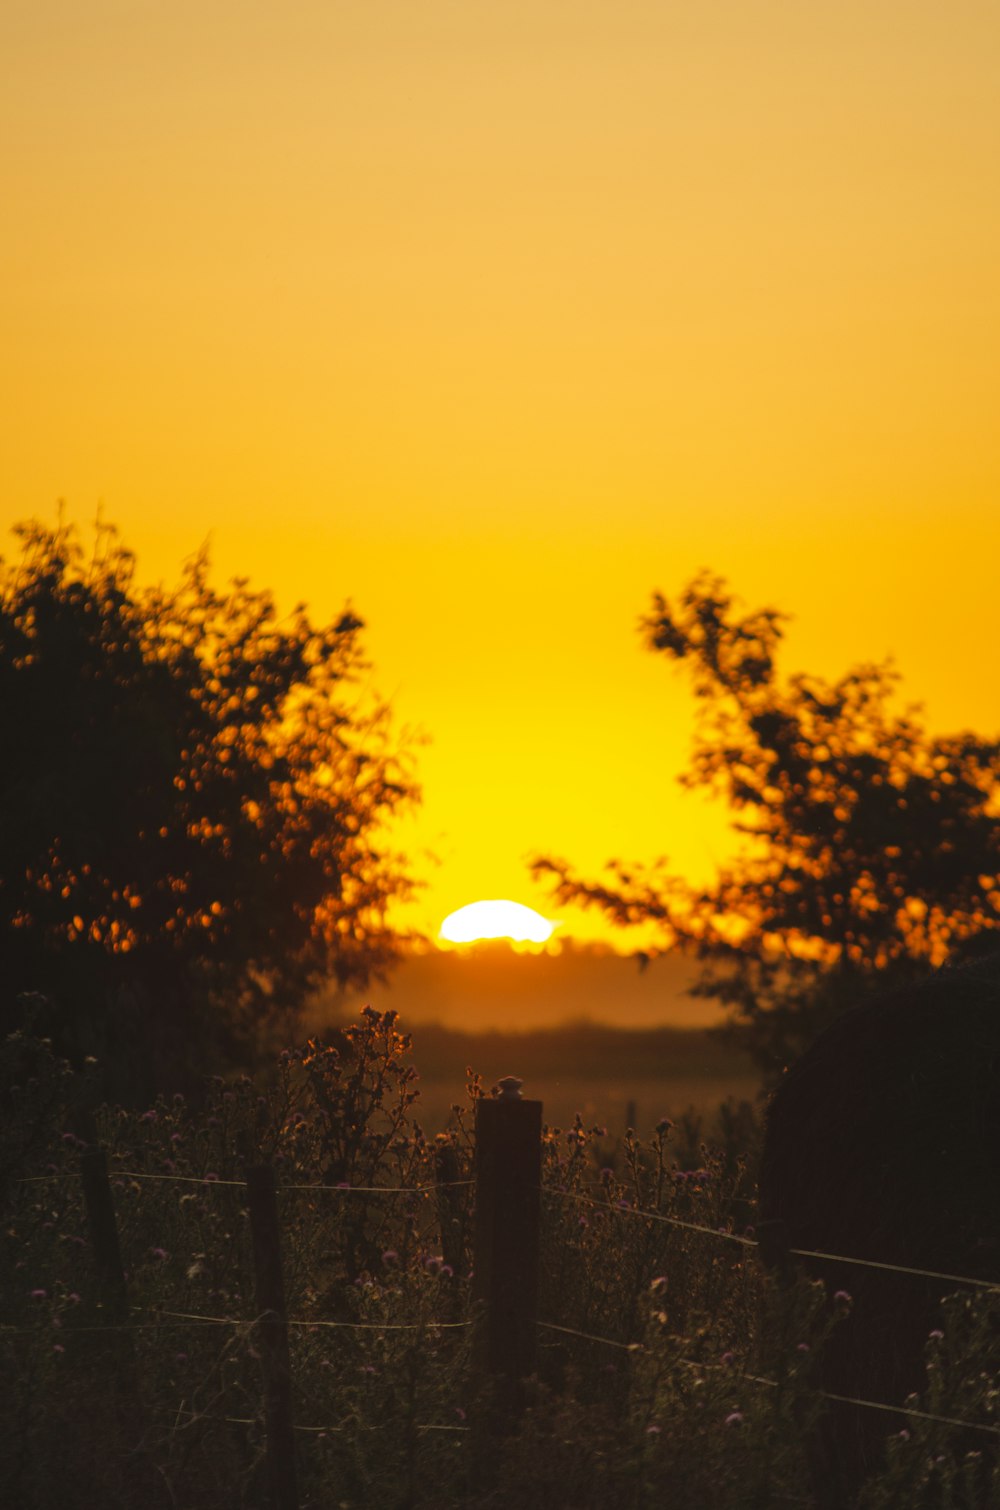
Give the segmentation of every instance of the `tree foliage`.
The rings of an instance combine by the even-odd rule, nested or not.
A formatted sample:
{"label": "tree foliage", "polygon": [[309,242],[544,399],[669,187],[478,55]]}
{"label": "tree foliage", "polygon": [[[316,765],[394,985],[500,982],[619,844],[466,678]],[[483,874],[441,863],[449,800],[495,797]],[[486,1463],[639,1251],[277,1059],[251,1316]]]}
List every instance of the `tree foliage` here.
{"label": "tree foliage", "polygon": [[658,594],[640,624],[646,646],[687,669],[698,703],[691,767],[679,778],[685,787],[704,789],[726,802],[743,843],[709,888],[696,891],[662,863],[646,868],[612,862],[606,881],[582,880],[563,859],[539,859],[535,871],[554,880],[558,900],[595,905],[622,926],[653,921],[661,926],[665,948],[679,942],[694,947],[705,965],[697,991],[729,1003],[736,1029],[771,1067],[795,1054],[823,1024],[871,987],[941,963],[1000,927],[1000,742],[967,732],[937,737],[927,732],[917,707],[894,708],[898,676],[890,663],[855,666],[834,682],[802,673],[782,678],[776,665],[786,617],[771,607],[743,613],[722,579],[703,572],[688,585],[674,605]]}
{"label": "tree foliage", "polygon": [[154,1051],[206,1043],[206,1034],[246,1040],[265,1015],[293,1007],[320,981],[363,982],[392,959],[396,942],[384,910],[411,885],[400,860],[386,847],[383,821],[417,794],[406,753],[394,743],[387,708],[363,689],[362,622],[349,610],[327,625],[314,625],[302,605],[280,622],[272,595],[237,579],[222,593],[212,587],[204,550],[186,564],[178,587],[140,587],[133,558],[111,527],[97,527],[93,554],[86,555],[74,527],[20,526],[20,559],[0,570],[0,976],[7,1003],[18,991],[43,991],[73,1015],[79,1046],[105,1050],[112,1035],[135,1033]]}

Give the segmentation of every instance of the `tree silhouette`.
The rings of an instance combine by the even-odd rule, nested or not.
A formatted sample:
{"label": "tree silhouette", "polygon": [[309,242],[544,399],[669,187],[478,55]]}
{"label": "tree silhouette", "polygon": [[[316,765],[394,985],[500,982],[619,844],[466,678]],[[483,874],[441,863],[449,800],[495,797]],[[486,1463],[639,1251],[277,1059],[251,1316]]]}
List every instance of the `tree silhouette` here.
{"label": "tree silhouette", "polygon": [[403,863],[384,843],[383,820],[418,795],[405,753],[393,743],[386,707],[360,690],[362,622],[349,611],[327,626],[314,626],[302,605],[279,623],[272,595],[237,579],[223,594],[211,587],[205,551],[190,560],[176,589],[139,587],[132,557],[111,527],[98,526],[93,554],[87,559],[74,527],[19,526],[20,559],[0,571],[0,986],[7,1009],[19,991],[51,996],[78,1049],[122,1057],[124,1044],[141,1045],[146,1059],[174,1061],[249,1042],[264,1019],[294,1008],[309,989],[326,980],[363,982],[393,960],[397,938],[385,920],[386,905],[411,887]]}
{"label": "tree silhouette", "polygon": [[698,892],[660,863],[646,868],[611,862],[607,881],[581,880],[564,859],[538,859],[533,870],[554,880],[557,900],[594,905],[621,926],[652,921],[661,925],[664,947],[681,942],[695,947],[704,965],[696,991],[729,1004],[734,1029],[771,1070],[796,1055],[823,1025],[875,984],[894,982],[970,949],[1000,925],[1000,743],[967,732],[934,738],[923,728],[917,707],[892,711],[898,677],[890,663],[857,666],[833,683],[800,673],[780,680],[776,663],[786,617],[771,607],[741,614],[723,579],[703,572],[684,589],[675,607],[659,594],[641,624],[645,644],[687,668],[699,704],[691,765],[680,782],[719,795],[733,812],[733,828],[744,838],[739,853],[708,888]]}

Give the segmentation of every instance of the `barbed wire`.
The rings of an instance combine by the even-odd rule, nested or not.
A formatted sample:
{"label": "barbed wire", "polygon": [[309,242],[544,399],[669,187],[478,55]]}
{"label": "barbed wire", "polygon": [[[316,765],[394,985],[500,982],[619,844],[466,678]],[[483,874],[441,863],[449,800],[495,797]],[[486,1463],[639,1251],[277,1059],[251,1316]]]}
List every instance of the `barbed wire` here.
{"label": "barbed wire", "polygon": [[[564,1188],[543,1185],[539,1187],[541,1195],[561,1197],[600,1211],[635,1217],[703,1234],[750,1248],[759,1248],[759,1241],[746,1235],[708,1226],[644,1208],[611,1201],[604,1201]],[[985,1292],[1000,1292],[1000,1282],[819,1250],[788,1248],[787,1253],[792,1256],[844,1264],[967,1286]],[[469,1188],[475,1185],[475,1179],[445,1181],[423,1186],[354,1186],[347,1184],[296,1184],[276,1186],[277,1192],[290,1191],[345,1195],[357,1194],[392,1195],[435,1194],[447,1189]],[[115,1169],[109,1169],[109,1178],[170,1182],[247,1189],[244,1181]],[[23,1184],[63,1179],[65,1174],[25,1177],[17,1182]]]}
{"label": "barbed wire", "polygon": [[[205,1412],[179,1410],[170,1414],[170,1419],[177,1421],[184,1416],[183,1426],[187,1427],[203,1420],[233,1424],[263,1427],[263,1417],[242,1418]],[[417,1423],[413,1429],[419,1432],[467,1433],[471,1430],[468,1426],[433,1423]],[[292,1430],[303,1433],[324,1435],[344,1433],[348,1428],[341,1426],[317,1426],[292,1423]],[[378,1425],[356,1425],[351,1430],[374,1431],[382,1430]]]}
{"label": "barbed wire", "polygon": [[[760,1244],[755,1238],[702,1224],[694,1223],[659,1212],[610,1201],[598,1201],[591,1197],[557,1187],[543,1186],[539,1189],[543,1194],[563,1197],[608,1213],[637,1217],[733,1242],[751,1248],[759,1248]],[[965,1285],[988,1292],[1000,1292],[1000,1283],[973,1277],[884,1262],[861,1257],[797,1248],[788,1248],[787,1255],[841,1263],[950,1283]]]}
{"label": "barbed wire", "polygon": [[[316,1192],[338,1194],[433,1194],[443,1189],[464,1188],[471,1187],[475,1182],[471,1179],[453,1181],[443,1181],[421,1186],[364,1186],[341,1183],[333,1185],[321,1183],[278,1185],[276,1191]],[[130,1179],[139,1181],[172,1182],[246,1189],[246,1181],[225,1179],[207,1175],[183,1175],[127,1170],[111,1167],[108,1171],[109,1179]],[[66,1178],[66,1173],[55,1173],[21,1178],[16,1183],[23,1184],[54,1181]]]}
{"label": "barbed wire", "polygon": [[669,1216],[663,1213],[611,1202],[602,1202],[563,1188],[542,1186],[542,1194],[560,1196],[605,1212],[636,1216],[648,1220],[702,1233],[750,1247],[758,1246],[755,1240],[743,1235]]}
{"label": "barbed wire", "polygon": [[796,1248],[790,1248],[786,1251],[792,1256],[812,1258],[854,1265],[941,1281],[966,1285],[987,1291],[1000,1292],[1000,1284],[993,1281],[888,1263],[864,1258],[833,1254],[817,1250],[807,1250]]}
{"label": "barbed wire", "polygon": [[[355,1322],[336,1320],[288,1318],[274,1318],[270,1312],[254,1318],[217,1317],[196,1313],[183,1313],[156,1307],[133,1307],[139,1313],[169,1318],[191,1325],[220,1325],[250,1330],[260,1324],[278,1320],[284,1325],[305,1330],[336,1329],[384,1331],[427,1331],[465,1329],[473,1325],[472,1320],[454,1321],[431,1320],[405,1323],[389,1322]],[[22,1327],[0,1324],[0,1333],[7,1335],[34,1335],[67,1336],[85,1332],[103,1333],[146,1330],[178,1330],[174,1326],[160,1322],[130,1322],[117,1323]]]}
{"label": "barbed wire", "polygon": [[[821,1398],[835,1402],[896,1415],[916,1418],[934,1423],[1000,1436],[1000,1427],[971,1422],[922,1410],[905,1404],[895,1405],[858,1398],[818,1389],[816,1394]],[[536,1324],[539,1329],[557,1332],[633,1354],[642,1353],[645,1349],[642,1343],[622,1343],[616,1340],[539,1320]],[[675,1362],[683,1367],[701,1371],[724,1372],[768,1388],[779,1388],[779,1381],[742,1371],[735,1373],[729,1365],[679,1358]],[[672,1340],[682,1341],[687,1340],[673,1335]]]}

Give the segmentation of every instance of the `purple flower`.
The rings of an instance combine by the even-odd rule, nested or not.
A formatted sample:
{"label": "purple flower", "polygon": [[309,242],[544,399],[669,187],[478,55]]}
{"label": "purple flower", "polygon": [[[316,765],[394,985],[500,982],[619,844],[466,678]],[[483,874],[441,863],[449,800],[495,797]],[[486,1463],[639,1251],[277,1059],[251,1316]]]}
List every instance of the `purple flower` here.
{"label": "purple flower", "polygon": [[742,1425],[744,1418],[743,1414],[740,1410],[736,1409],[729,1414],[725,1419],[725,1425],[730,1426]]}
{"label": "purple flower", "polygon": [[933,1329],[929,1334],[929,1339],[936,1341],[943,1340],[944,1334],[942,1330],[938,1329]]}
{"label": "purple flower", "polygon": [[720,1360],[723,1365],[730,1366],[734,1363],[734,1354],[730,1351],[726,1351],[721,1356]]}
{"label": "purple flower", "polygon": [[852,1305],[852,1297],[847,1291],[840,1289],[835,1292],[833,1300],[847,1306]]}
{"label": "purple flower", "polygon": [[652,1436],[661,1434],[661,1427],[656,1424],[651,1424],[646,1429],[646,1434]]}
{"label": "purple flower", "polygon": [[34,1300],[44,1300],[48,1298],[47,1291],[43,1288],[35,1288],[30,1293],[30,1297]]}
{"label": "purple flower", "polygon": [[161,1247],[152,1247],[150,1250],[151,1255],[159,1261],[164,1261],[167,1259],[168,1255],[167,1251]]}
{"label": "purple flower", "polygon": [[150,1109],[141,1115],[139,1121],[151,1123],[158,1120],[158,1115],[155,1109]]}

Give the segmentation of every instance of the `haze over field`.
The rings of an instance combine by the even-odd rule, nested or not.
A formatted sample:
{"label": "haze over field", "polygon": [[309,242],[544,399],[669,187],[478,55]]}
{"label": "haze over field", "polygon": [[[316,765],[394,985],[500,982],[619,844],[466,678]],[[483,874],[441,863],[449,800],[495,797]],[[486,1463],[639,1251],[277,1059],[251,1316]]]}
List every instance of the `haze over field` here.
{"label": "haze over field", "polygon": [[557,952],[517,953],[504,943],[492,943],[459,950],[432,950],[406,957],[385,985],[374,982],[345,1001],[334,1000],[330,1008],[339,1015],[367,1002],[380,1010],[398,1010],[404,1029],[419,1033],[420,1025],[429,1023],[466,1031],[521,1033],[533,1029],[548,1029],[583,1020],[625,1030],[663,1026],[702,1029],[718,1025],[723,1016],[716,1002],[694,999],[684,993],[697,971],[691,961],[675,955],[660,956],[641,971],[635,959],[601,947],[566,947]]}

